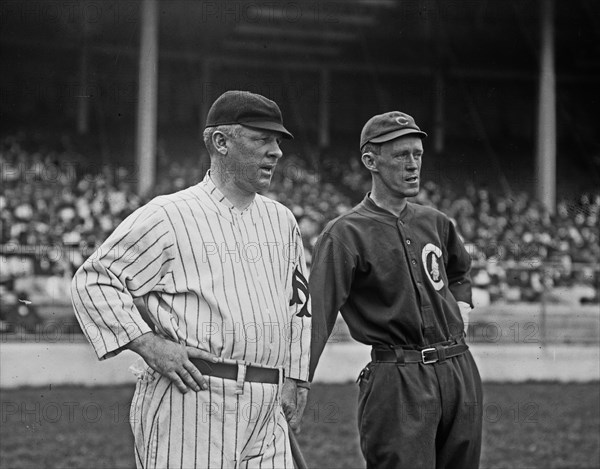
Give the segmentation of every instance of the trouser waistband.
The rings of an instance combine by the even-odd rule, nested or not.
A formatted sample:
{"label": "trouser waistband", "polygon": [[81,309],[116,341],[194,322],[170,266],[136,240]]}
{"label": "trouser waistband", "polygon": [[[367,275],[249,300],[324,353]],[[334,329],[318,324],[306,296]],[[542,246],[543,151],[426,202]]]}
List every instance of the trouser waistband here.
{"label": "trouser waistband", "polygon": [[425,347],[420,350],[409,349],[405,349],[400,346],[391,346],[388,348],[378,347],[374,347],[371,352],[372,361],[403,364],[406,363],[415,363],[432,364],[438,362],[442,362],[449,358],[455,357],[461,355],[467,351],[468,347],[462,338],[454,344],[443,343],[433,344]]}
{"label": "trouser waistband", "polygon": [[235,380],[240,380],[240,367],[245,367],[245,372],[241,379],[247,382],[256,382],[272,384],[276,384],[280,383],[280,370],[276,368],[271,368],[248,365],[243,362],[237,364],[229,363],[215,363],[196,358],[190,358],[190,360],[198,369],[204,375],[211,376],[219,378]]}

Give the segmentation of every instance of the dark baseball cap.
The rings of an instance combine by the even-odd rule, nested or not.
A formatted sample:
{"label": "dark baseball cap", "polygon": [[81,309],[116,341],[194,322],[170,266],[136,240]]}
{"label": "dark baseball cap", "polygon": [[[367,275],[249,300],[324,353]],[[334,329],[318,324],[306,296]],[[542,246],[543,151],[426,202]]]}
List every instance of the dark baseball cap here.
{"label": "dark baseball cap", "polygon": [[399,137],[411,134],[416,134],[422,138],[427,137],[426,133],[420,130],[415,121],[410,115],[397,111],[392,111],[386,113],[374,116],[367,121],[362,130],[360,140],[360,151],[368,143],[381,143],[389,141]]}
{"label": "dark baseball cap", "polygon": [[279,107],[275,102],[261,95],[246,91],[231,90],[224,93],[215,100],[208,112],[206,123],[206,127],[213,127],[221,125],[241,124],[249,127],[280,132],[284,138],[293,139],[293,136],[283,125],[282,115]]}

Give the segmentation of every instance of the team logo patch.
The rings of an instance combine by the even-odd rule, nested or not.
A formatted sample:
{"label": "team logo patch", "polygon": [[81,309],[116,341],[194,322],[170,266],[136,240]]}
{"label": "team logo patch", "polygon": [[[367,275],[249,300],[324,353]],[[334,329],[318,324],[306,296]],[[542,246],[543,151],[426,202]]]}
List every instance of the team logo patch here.
{"label": "team logo patch", "polygon": [[395,118],[395,120],[399,125],[404,126],[409,124],[410,123],[408,119],[407,118],[403,116],[398,116],[400,117]]}
{"label": "team logo patch", "polygon": [[439,264],[442,257],[442,252],[440,248],[429,242],[422,250],[422,262],[428,278],[436,291],[438,291],[443,288],[444,284],[440,272],[440,266]]}
{"label": "team logo patch", "polygon": [[[312,317],[308,310],[308,304],[309,294],[308,283],[306,279],[300,271],[297,266],[293,274],[292,283],[293,293],[289,305],[299,304],[303,305],[299,312],[295,315],[301,317]],[[304,302],[300,297],[300,292],[302,292],[304,296]]]}

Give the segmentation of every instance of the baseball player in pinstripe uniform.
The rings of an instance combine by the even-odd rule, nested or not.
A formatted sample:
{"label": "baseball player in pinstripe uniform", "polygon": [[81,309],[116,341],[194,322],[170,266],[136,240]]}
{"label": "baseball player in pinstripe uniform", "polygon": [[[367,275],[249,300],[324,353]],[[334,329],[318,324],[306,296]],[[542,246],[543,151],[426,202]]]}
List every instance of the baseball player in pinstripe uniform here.
{"label": "baseball player in pinstripe uniform", "polygon": [[[208,114],[204,139],[211,158],[211,168],[201,183],[179,192],[155,198],[129,216],[75,274],[72,284],[72,297],[77,319],[101,360],[130,348],[143,358],[130,411],[137,468],[186,467],[260,468],[264,467],[293,468],[287,425],[296,430],[306,404],[311,317],[303,248],[299,229],[291,212],[282,205],[257,193],[268,189],[277,161],[281,158],[280,139],[293,137],[284,127],[278,104],[260,95],[239,91],[228,91],[214,102]],[[143,298],[150,321],[144,321],[133,300]]]}
{"label": "baseball player in pinstripe uniform", "polygon": [[338,311],[342,314],[354,339],[372,346],[372,361],[361,371],[358,412],[361,447],[369,468],[458,468],[462,469],[479,467],[482,421],[482,388],[478,370],[464,340],[464,330],[471,307],[470,259],[451,221],[440,211],[408,202],[407,198],[418,195],[424,134],[410,115],[395,111],[372,117],[363,127],[360,144],[363,165],[372,173],[372,189],[361,203],[326,226],[315,247],[310,279],[313,313],[311,367],[311,379],[323,348],[333,328]]}

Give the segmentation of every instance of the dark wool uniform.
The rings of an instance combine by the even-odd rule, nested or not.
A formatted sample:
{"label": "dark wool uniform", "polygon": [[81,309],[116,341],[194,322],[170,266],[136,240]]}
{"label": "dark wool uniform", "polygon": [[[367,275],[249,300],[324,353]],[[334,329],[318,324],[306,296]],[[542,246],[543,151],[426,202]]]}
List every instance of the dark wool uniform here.
{"label": "dark wool uniform", "polygon": [[360,204],[328,224],[316,244],[310,278],[313,313],[310,380],[340,310],[354,339],[373,347],[373,360],[361,371],[358,416],[361,447],[369,468],[463,468],[478,467],[481,447],[482,397],[481,381],[476,365],[464,342],[464,326],[457,300],[471,304],[470,258],[449,218],[435,209],[408,203],[399,217],[381,208],[367,195]]}

